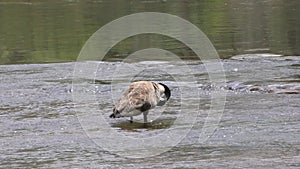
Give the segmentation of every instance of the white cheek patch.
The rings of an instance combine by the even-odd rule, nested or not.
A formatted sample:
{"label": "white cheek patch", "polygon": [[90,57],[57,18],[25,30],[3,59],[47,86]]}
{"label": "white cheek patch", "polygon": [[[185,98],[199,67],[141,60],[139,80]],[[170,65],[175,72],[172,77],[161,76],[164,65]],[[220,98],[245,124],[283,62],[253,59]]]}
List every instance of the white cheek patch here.
{"label": "white cheek patch", "polygon": [[166,95],[164,94],[163,93],[160,97],[160,101],[166,101],[167,99]]}
{"label": "white cheek patch", "polygon": [[157,106],[162,106],[166,103],[167,99],[165,95],[163,94],[160,98],[159,102],[158,102]]}

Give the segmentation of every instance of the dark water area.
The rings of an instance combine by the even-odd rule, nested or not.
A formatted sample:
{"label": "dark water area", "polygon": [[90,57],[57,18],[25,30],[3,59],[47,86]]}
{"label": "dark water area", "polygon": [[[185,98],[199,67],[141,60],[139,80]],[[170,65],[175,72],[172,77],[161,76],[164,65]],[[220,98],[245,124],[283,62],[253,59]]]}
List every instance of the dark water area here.
{"label": "dark water area", "polygon": [[[112,1],[106,0],[102,1],[94,0],[80,1],[82,0],[68,0],[56,1],[48,0],[44,1],[32,0],[9,0],[11,1],[0,0],[0,64],[33,63],[42,63],[75,61],[81,48],[89,37],[98,29],[111,21],[123,16],[139,12],[160,12],[172,14],[183,18],[194,24],[202,30],[210,39],[222,58],[226,58],[243,53],[275,53],[285,55],[300,55],[300,15],[299,11],[300,3],[298,0],[262,0],[258,1],[248,0],[209,0],[193,1],[161,0],[127,1],[116,0]],[[107,54],[106,60],[119,60],[131,53],[140,49],[152,47],[159,47],[170,51],[184,58],[190,58],[193,53],[185,46],[176,40],[158,35],[138,35],[122,41]]]}
{"label": "dark water area", "polygon": [[[0,88],[0,168],[229,168],[282,168],[296,169],[300,167],[300,118],[299,109],[300,95],[299,56],[281,56],[270,54],[250,54],[236,56],[222,61],[227,81],[223,86],[213,86],[202,63],[188,60],[185,65],[181,62],[161,62],[153,61],[129,63],[119,62],[90,62],[94,64],[98,64],[99,68],[94,79],[74,80],[73,76],[75,63],[30,64],[18,65],[0,65],[0,72],[1,77]],[[147,69],[141,76],[147,80],[162,81],[171,88],[172,96],[162,114],[156,115],[161,109],[157,108],[149,113],[148,119],[152,122],[145,128],[141,123],[131,123],[126,119],[109,119],[113,104],[113,94],[123,90],[127,87],[127,80],[131,78],[124,69],[117,68],[130,66]],[[93,135],[88,133],[106,132],[99,125],[101,116],[110,125],[112,130],[130,137],[138,138],[161,133],[171,127],[184,129],[185,125],[173,123],[174,119],[187,112],[194,111],[190,105],[199,105],[199,115],[194,117],[195,121],[189,133],[177,144],[161,154],[145,158],[128,158],[116,154],[123,152],[111,152],[103,148],[102,144],[96,144],[96,139],[105,139],[100,135]],[[220,121],[216,125],[216,130],[205,140],[198,142],[199,134],[203,133],[203,124],[208,115],[213,93],[222,91],[227,93],[225,105]],[[91,101],[88,97],[81,102],[74,102],[72,82],[85,87],[88,83],[92,88],[82,88],[82,92],[89,96],[95,96],[97,101]],[[196,80],[174,81],[163,74],[151,71],[156,66],[167,67],[173,76],[187,76],[188,80],[196,76]],[[84,122],[80,121],[82,115],[88,115],[89,129],[84,128]],[[189,74],[184,74],[183,70],[186,66],[193,71]],[[184,93],[180,92],[182,88],[192,88]],[[198,90],[200,102],[194,97]],[[184,102],[181,95],[190,98]],[[113,82],[108,79],[114,74]],[[181,103],[190,106],[180,107]]]}

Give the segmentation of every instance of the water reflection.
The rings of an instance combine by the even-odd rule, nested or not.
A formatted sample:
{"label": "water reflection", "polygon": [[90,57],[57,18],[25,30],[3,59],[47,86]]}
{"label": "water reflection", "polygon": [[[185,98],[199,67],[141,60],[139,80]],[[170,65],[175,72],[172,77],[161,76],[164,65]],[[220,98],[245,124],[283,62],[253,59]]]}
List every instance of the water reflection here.
{"label": "water reflection", "polygon": [[118,119],[115,123],[111,125],[112,127],[121,129],[122,130],[134,132],[140,132],[146,130],[152,130],[167,129],[171,127],[176,119],[174,118],[159,118],[161,119],[157,119],[145,124],[141,122],[135,121],[132,123],[128,120],[123,119],[121,120]]}
{"label": "water reflection", "polygon": [[[76,60],[78,54],[85,41],[97,30],[102,26],[107,23],[122,16],[138,12],[164,12],[177,15],[192,22],[208,35],[222,57],[229,57],[235,54],[255,52],[267,52],[278,53],[286,55],[300,55],[299,40],[300,24],[299,20],[300,16],[300,11],[295,9],[300,7],[300,1],[296,0],[274,0],[252,1],[227,0],[215,1],[208,0],[198,1],[133,1],[129,2],[125,1],[77,1],[72,0],[58,1],[45,0],[47,1],[19,0],[21,1],[1,1],[0,4],[0,47],[0,64],[23,63],[57,62],[72,61]],[[106,58],[109,60],[119,60],[136,50],[152,47],[160,47],[171,51],[185,58],[189,58],[193,53],[182,44],[172,39],[166,37],[155,35],[144,35],[130,38],[119,44],[113,49],[110,52]]]}

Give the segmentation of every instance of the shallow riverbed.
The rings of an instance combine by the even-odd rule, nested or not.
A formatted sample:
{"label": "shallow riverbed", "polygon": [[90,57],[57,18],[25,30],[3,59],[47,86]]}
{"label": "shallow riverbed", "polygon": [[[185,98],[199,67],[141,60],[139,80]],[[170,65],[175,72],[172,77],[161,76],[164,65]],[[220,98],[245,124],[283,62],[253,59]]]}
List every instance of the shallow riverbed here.
{"label": "shallow riverbed", "polygon": [[[99,62],[99,69],[94,79],[87,79],[74,82],[78,84],[92,83],[93,88],[85,89],[87,94],[96,95],[97,102],[86,101],[81,103],[73,102],[72,93],[73,72],[75,63],[43,64],[11,65],[0,65],[1,80],[0,85],[0,131],[0,168],[134,168],[281,168],[300,168],[300,116],[299,112],[300,94],[300,60],[298,56],[288,56],[284,57],[270,54],[252,54],[236,56],[222,61],[227,83],[222,86],[215,86],[211,84],[204,66],[198,61],[188,61],[184,64],[175,62],[140,62],[132,63],[110,62]],[[172,121],[183,113],[195,110],[186,106],[182,107],[181,103],[189,105],[200,105],[199,110],[200,114],[195,116],[195,120],[189,133],[177,144],[161,154],[145,158],[125,158],[102,148],[97,142],[102,137],[93,135],[102,130],[96,126],[86,129],[80,118],[87,110],[95,110],[95,114],[90,117],[103,117],[115,132],[136,138],[152,136],[163,132],[172,127],[182,127]],[[131,125],[127,119],[109,119],[108,116],[111,112],[113,102],[126,87],[128,79],[133,80],[142,79],[165,82],[172,90],[172,98],[164,107],[160,107],[150,112],[149,117],[152,122],[146,127],[137,121]],[[216,125],[216,130],[205,140],[199,140],[210,106],[211,94],[218,91],[227,92],[224,110],[221,118]],[[126,77],[125,68],[131,66],[148,68],[133,78]],[[187,81],[175,81],[173,77],[187,76],[180,71],[182,66],[188,66],[192,73],[188,75],[193,80]],[[151,72],[157,66],[168,67],[173,76],[162,73]],[[181,93],[183,87],[189,87],[185,93]],[[195,96],[195,90],[191,90],[196,88],[199,101]],[[115,73],[113,82],[109,77]],[[189,99],[183,101],[182,95]],[[93,118],[88,122],[96,122]],[[159,110],[159,115],[155,114]]]}

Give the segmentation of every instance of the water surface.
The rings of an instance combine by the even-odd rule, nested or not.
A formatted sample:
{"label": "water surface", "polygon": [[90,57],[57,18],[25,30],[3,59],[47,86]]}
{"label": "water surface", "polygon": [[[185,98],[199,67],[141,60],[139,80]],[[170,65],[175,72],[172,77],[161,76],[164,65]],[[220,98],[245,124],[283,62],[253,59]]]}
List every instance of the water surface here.
{"label": "water surface", "polygon": [[[0,64],[27,63],[41,63],[75,61],[80,50],[86,41],[93,33],[104,25],[120,17],[139,12],[160,12],[172,14],[183,18],[194,24],[202,30],[210,39],[218,51],[221,57],[226,58],[243,53],[260,53],[265,52],[274,53],[278,53],[286,55],[300,55],[299,31],[300,32],[299,10],[300,5],[298,0],[264,0],[258,1],[246,0],[242,1],[236,0],[219,0],[221,1],[203,0],[199,1],[195,0],[190,1],[170,0],[123,1],[117,0],[112,1],[108,0],[101,1],[95,0],[81,1],[83,0],[67,0],[57,1],[47,0],[41,1],[29,0],[9,0],[11,1],[0,0]],[[170,38],[152,34],[150,35],[140,35],[124,40],[108,53],[106,60],[120,60],[129,54],[140,49],[154,47],[162,48],[170,51],[184,58],[189,58],[194,55],[186,46]]]}
{"label": "water surface", "polygon": [[[138,123],[130,124],[127,119],[108,119],[112,107],[113,93],[121,92],[125,87],[126,75],[116,75],[113,82],[106,79],[120,66],[128,65],[147,68],[149,70],[158,63],[154,62],[138,62],[132,63],[110,62],[99,62],[100,67],[107,67],[106,71],[97,72],[95,79],[88,79],[75,82],[79,84],[91,83],[94,87],[90,89],[83,89],[88,94],[93,94],[97,96],[98,102],[91,102],[75,103],[72,99],[72,75],[75,63],[10,65],[0,65],[1,80],[0,85],[0,127],[1,131],[0,140],[0,168],[135,168],[261,168],[299,168],[300,137],[299,94],[300,83],[299,72],[299,56],[291,56],[285,57],[269,54],[259,54],[237,56],[223,61],[227,81],[226,85],[217,88],[211,84],[204,66],[200,62],[190,61],[185,62],[194,73],[186,76],[197,77],[195,81],[176,81],[159,73],[152,72],[152,76],[148,76],[151,72],[145,71],[139,78],[143,76],[147,80],[162,81],[172,88],[172,97],[165,108],[158,108],[150,112],[149,119],[154,121],[146,128]],[[189,91],[184,95],[191,96],[187,103],[191,105],[200,103],[199,114],[192,129],[188,134],[179,144],[162,154],[144,159],[137,159],[125,158],[104,150],[86,135],[76,115],[84,114],[86,109],[93,109],[98,116],[103,116],[115,131],[133,137],[147,136],[161,133],[172,125],[172,121],[181,113],[193,111],[186,107],[180,112],[180,87],[187,86],[198,89],[200,100],[194,99],[195,91]],[[215,132],[204,142],[199,143],[198,139],[210,106],[210,93],[221,90],[226,91],[227,95],[224,112]],[[173,62],[166,62],[159,65],[168,65],[174,76],[183,74],[179,70],[185,64]],[[163,113],[158,115],[154,113],[159,111],[163,109]],[[92,130],[97,131],[102,130],[96,126]],[[179,69],[171,69],[175,66]]]}

